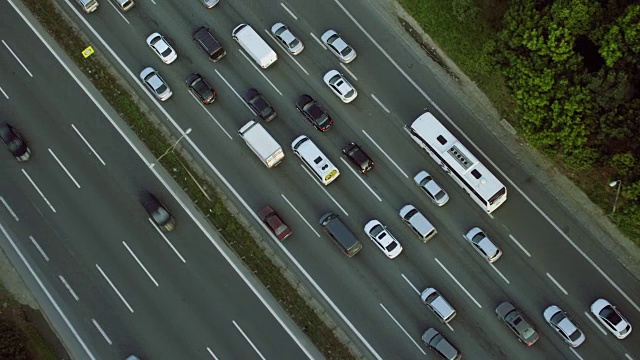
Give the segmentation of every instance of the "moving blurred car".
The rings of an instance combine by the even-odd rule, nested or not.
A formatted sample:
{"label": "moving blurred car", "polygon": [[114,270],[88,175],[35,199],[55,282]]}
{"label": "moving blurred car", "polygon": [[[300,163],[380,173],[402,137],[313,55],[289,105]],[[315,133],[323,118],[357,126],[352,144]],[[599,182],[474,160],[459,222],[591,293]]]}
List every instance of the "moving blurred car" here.
{"label": "moving blurred car", "polygon": [[595,301],[591,306],[591,311],[602,324],[615,336],[619,339],[625,339],[631,332],[632,328],[630,324],[615,307],[607,300],[602,298]]}
{"label": "moving blurred car", "polygon": [[551,305],[544,310],[543,315],[544,318],[551,327],[561,336],[564,341],[572,347],[576,347],[582,344],[586,338],[582,332],[568,316],[568,315],[557,306]]}
{"label": "moving blurred car", "polygon": [[296,103],[296,107],[315,128],[320,131],[326,131],[333,125],[333,121],[325,110],[310,96],[306,94],[302,94],[297,100]]}
{"label": "moving blurred car", "polygon": [[426,345],[434,351],[441,357],[448,360],[457,360],[461,359],[461,353],[439,332],[433,328],[429,328],[422,334],[422,339]]}
{"label": "moving blurred car", "polygon": [[244,93],[243,97],[246,102],[254,113],[266,122],[272,121],[276,116],[276,111],[260,92],[254,88],[251,88]]}
{"label": "moving blurred car", "polygon": [[396,257],[401,253],[403,249],[399,242],[393,237],[386,227],[377,220],[370,220],[364,227],[364,231],[369,237],[388,258],[392,259]]}
{"label": "moving blurred car", "polygon": [[336,70],[331,70],[325,74],[323,78],[324,81],[331,90],[345,103],[350,103],[356,98],[358,94],[355,88],[347,81],[345,77]]}
{"label": "moving blurred car", "polygon": [[355,59],[357,55],[355,50],[344,40],[340,34],[333,30],[327,30],[321,37],[323,42],[335,56],[337,56],[340,61],[344,63],[349,63]]}
{"label": "moving blurred car", "polygon": [[498,305],[495,311],[498,317],[517,335],[518,339],[529,347],[539,340],[539,334],[529,321],[510,303],[505,301]]}
{"label": "moving blurred car", "polygon": [[497,261],[501,256],[502,252],[485,234],[479,227],[475,227],[470,229],[465,236],[465,239],[473,246],[476,251],[480,254],[490,263]]}
{"label": "moving blurred car", "polygon": [[150,216],[153,222],[161,229],[166,232],[169,232],[175,229],[176,224],[175,220],[171,215],[165,206],[151,193],[146,192],[142,194],[140,202]]}
{"label": "moving blurred car", "polygon": [[358,170],[363,175],[372,170],[375,164],[374,162],[366,153],[360,146],[353,142],[351,142],[345,146],[342,150],[343,153],[349,160]]}
{"label": "moving blurred car", "polygon": [[269,227],[272,232],[279,240],[283,241],[292,234],[292,230],[290,228],[280,217],[274,209],[269,206],[265,206],[258,214],[261,220]]}
{"label": "moving blurred car", "polygon": [[304,48],[303,44],[290,30],[287,26],[279,22],[272,25],[271,31],[274,37],[278,40],[280,45],[288,52],[292,55],[296,55],[300,53]]}
{"label": "moving blurred car", "polygon": [[158,72],[151,67],[147,67],[140,73],[140,77],[143,82],[152,93],[155,97],[161,101],[165,101],[172,96],[172,92],[166,83],[160,76]]}
{"label": "moving blurred car", "polygon": [[153,33],[154,34],[149,35],[146,41],[148,45],[160,58],[164,63],[169,64],[173,63],[177,58],[177,53],[169,43],[164,36],[157,32]]}
{"label": "moving blurred car", "polygon": [[14,157],[19,161],[25,161],[29,160],[31,155],[31,151],[27,144],[22,138],[14,127],[7,123],[2,123],[4,124],[0,124],[0,138]]}
{"label": "moving blurred car", "polygon": [[205,7],[210,8],[214,7],[214,6],[218,5],[218,4],[220,0],[201,0],[201,2]]}
{"label": "moving blurred car", "polygon": [[199,73],[193,73],[186,79],[185,83],[188,88],[193,95],[200,101],[204,104],[209,104],[213,103],[216,99],[216,93],[213,89]]}

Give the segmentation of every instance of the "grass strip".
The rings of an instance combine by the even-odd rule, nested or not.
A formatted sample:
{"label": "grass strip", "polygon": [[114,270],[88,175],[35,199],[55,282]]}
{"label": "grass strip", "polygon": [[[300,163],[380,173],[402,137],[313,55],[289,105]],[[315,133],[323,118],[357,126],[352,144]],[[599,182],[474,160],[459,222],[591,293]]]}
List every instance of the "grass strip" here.
{"label": "grass strip", "polygon": [[[189,166],[189,162],[176,151],[169,156],[162,157],[161,163],[172,175],[175,180],[221,234],[225,241],[264,285],[327,359],[347,360],[356,358],[334,333],[285,277],[278,266],[274,264],[251,235],[231,213],[221,198],[210,189],[217,189],[210,182]],[[81,52],[89,43],[75,28],[70,25],[51,0],[22,0],[31,12],[111,105],[157,158],[172,145],[172,141],[164,137],[160,129],[156,128],[139,107],[130,93],[119,84],[115,76],[108,70],[110,65],[106,63],[98,56],[83,57]],[[210,199],[205,196],[196,183],[202,184]]]}

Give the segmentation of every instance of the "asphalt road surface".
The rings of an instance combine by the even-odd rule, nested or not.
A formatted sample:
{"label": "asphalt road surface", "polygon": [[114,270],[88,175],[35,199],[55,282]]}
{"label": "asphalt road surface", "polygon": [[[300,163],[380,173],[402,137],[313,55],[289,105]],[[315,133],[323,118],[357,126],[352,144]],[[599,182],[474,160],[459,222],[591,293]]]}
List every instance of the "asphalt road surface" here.
{"label": "asphalt road surface", "polygon": [[[618,306],[632,324],[640,324],[639,284],[572,214],[565,209],[487,129],[456,86],[442,71],[436,70],[422,52],[394,23],[394,18],[376,2],[349,1],[267,3],[253,0],[241,4],[224,0],[212,10],[194,1],[138,2],[134,9],[124,15],[104,0],[95,14],[81,14],[75,5],[62,4],[66,11],[85,30],[97,51],[108,57],[127,80],[177,135],[177,128],[194,130],[183,142],[205,169],[218,180],[248,218],[260,226],[254,213],[268,203],[279,211],[295,231],[283,245],[273,240],[274,247],[291,265],[369,358],[399,359],[436,358],[421,342],[420,336],[427,327],[436,327],[466,355],[475,359],[520,358],[574,358],[595,359],[633,357],[640,352],[640,342],[635,331],[625,340],[617,340],[589,315],[589,305],[602,296]],[[489,217],[411,140],[403,128],[426,109],[430,110],[484,162],[509,188],[509,200]],[[266,169],[235,132],[254,116],[238,95],[252,86],[261,91],[278,111],[277,119],[265,126],[285,149],[286,159],[276,169]],[[308,135],[343,172],[338,180],[325,188],[315,182],[290,150],[290,142],[301,134]],[[250,23],[276,51],[280,59],[268,70],[259,70],[232,39],[229,32],[241,22]],[[346,258],[316,224],[319,217],[329,210],[340,214],[365,247],[355,258]],[[505,299],[514,302],[540,331],[541,340],[528,349],[495,317],[494,308]],[[552,303],[566,310],[588,337],[585,343],[573,351],[543,322],[542,310]],[[363,225],[374,217],[387,225],[406,249],[396,260],[389,260],[364,236]],[[337,123],[326,133],[316,132],[295,109],[294,100],[303,92],[312,95],[327,109]],[[439,233],[425,245],[400,221],[396,211],[406,203],[415,204],[435,225]],[[462,234],[475,225],[483,228],[505,253],[494,266],[488,265],[463,239]],[[449,328],[438,321],[419,300],[418,292],[429,286],[437,288],[459,312]],[[317,39],[329,28],[340,31],[358,52],[358,58],[344,67]],[[148,65],[157,68],[175,93],[166,103],[158,104],[137,80],[139,72]],[[211,63],[190,38],[192,30],[206,24],[229,52],[219,63]],[[306,45],[304,52],[294,58],[287,55],[266,32],[276,20],[287,23]],[[437,209],[413,183],[412,178],[420,170],[428,170],[452,197],[448,205]],[[204,75],[218,92],[218,100],[210,106],[200,106],[181,83],[192,71]],[[329,69],[341,70],[360,93],[352,104],[342,104],[321,80]],[[339,152],[350,140],[362,145],[376,162],[376,168],[366,177],[359,176]],[[105,126],[94,137],[111,152],[129,152],[115,131],[97,117],[86,114],[81,118],[87,128]],[[178,61],[164,65],[145,44],[146,37],[157,30],[167,36],[178,51]],[[126,180],[137,174],[151,174],[138,160],[121,154]],[[122,229],[131,219],[125,217],[109,220],[120,225],[103,233],[108,239],[130,236],[131,229]],[[113,201],[136,204],[134,185],[129,193],[114,197]],[[15,46],[25,53],[46,53],[40,46]],[[177,213],[176,218],[184,225],[186,214]],[[149,254],[149,261],[160,262],[159,255]],[[148,329],[135,329],[130,331],[139,336]],[[58,93],[48,101],[62,103]],[[10,23],[14,30],[20,20],[14,17]],[[106,253],[107,245],[92,239]],[[169,208],[177,208],[167,193]],[[11,60],[16,72],[23,71]],[[164,256],[175,258],[169,249]]]}

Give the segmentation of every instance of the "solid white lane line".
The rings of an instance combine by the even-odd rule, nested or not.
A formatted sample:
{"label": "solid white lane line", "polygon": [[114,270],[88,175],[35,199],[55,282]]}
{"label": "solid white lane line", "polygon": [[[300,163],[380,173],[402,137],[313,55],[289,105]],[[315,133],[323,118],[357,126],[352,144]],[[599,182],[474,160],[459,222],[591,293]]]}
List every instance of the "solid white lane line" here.
{"label": "solid white lane line", "polygon": [[441,267],[454,281],[467,295],[479,308],[483,308],[480,304],[470,293],[452,274],[437,258],[433,258]]}
{"label": "solid white lane line", "polygon": [[95,319],[91,318],[92,322],[105,339],[109,345],[112,345],[112,341],[111,340],[104,331]]}
{"label": "solid white lane line", "polygon": [[138,258],[129,247],[124,240],[122,242],[125,247],[143,270],[151,280],[157,287],[159,286],[158,282],[155,279],[141,262]]}
{"label": "solid white lane line", "polygon": [[318,43],[324,50],[328,50],[327,49],[323,42],[318,38],[311,32],[310,34]]}
{"label": "solid white lane line", "polygon": [[340,66],[356,81],[358,81],[358,79],[347,67],[344,63],[340,62]]}
{"label": "solid white lane line", "polygon": [[415,292],[419,295],[422,293],[408,280],[408,278],[403,274],[400,275],[404,278],[404,279]]}
{"label": "solid white lane line", "polygon": [[302,168],[312,179],[325,194],[343,211],[346,216],[350,216],[349,215],[346,211],[328,192],[325,188],[325,186],[320,183],[316,178],[316,177],[312,175],[306,167],[302,164],[299,164]]}
{"label": "solid white lane line", "polygon": [[77,301],[79,301],[79,297],[77,295],[73,290],[66,280],[62,275],[59,275],[59,278],[64,285],[74,298]]}
{"label": "solid white lane line", "polygon": [[514,238],[510,233],[509,236],[516,245],[529,257],[531,257],[530,253]]}
{"label": "solid white lane line", "polygon": [[235,320],[232,321],[234,325],[239,331],[258,355],[261,359],[266,360],[264,356],[262,354],[249,338],[236,322],[235,323]]}
{"label": "solid white lane line", "polygon": [[568,292],[560,285],[558,281],[555,280],[555,278],[553,278],[551,274],[547,272],[546,274],[549,279],[566,295],[568,295]]}
{"label": "solid white lane line", "polygon": [[116,293],[123,303],[124,303],[131,313],[135,312],[134,311],[129,304],[115,286],[98,264],[96,264],[96,268],[97,268],[104,278]]}
{"label": "solid white lane line", "polygon": [[95,150],[81,133],[76,127],[74,124],[71,124],[72,128],[75,130],[78,135],[84,142],[89,148],[91,151],[98,159],[102,164],[102,165],[106,166],[106,164],[100,156]]}
{"label": "solid white lane line", "polygon": [[625,357],[630,360],[634,360],[633,359],[629,354],[625,353]]}
{"label": "solid white lane line", "polygon": [[19,63],[27,73],[29,76],[33,78],[33,76],[32,74],[22,61],[20,59],[9,46],[3,39],[2,42],[8,50],[14,57]]}
{"label": "solid white lane line", "polygon": [[256,66],[254,61],[249,58],[241,49],[238,50],[245,58],[254,68],[276,91],[282,96],[283,95],[280,91],[266,76],[263,71],[262,71]]}
{"label": "solid white lane line", "polygon": [[302,215],[293,205],[285,196],[284,194],[281,194],[282,197],[289,205],[299,216],[308,226],[316,235],[318,237],[320,237],[320,235],[312,226]]}
{"label": "solid white lane line", "polygon": [[55,214],[56,212],[56,211],[54,207],[51,204],[48,199],[47,199],[39,188],[27,173],[23,168],[22,170],[23,174],[24,174],[32,185],[40,195],[46,203],[51,209]]}
{"label": "solid white lane line", "polygon": [[500,272],[494,264],[489,264],[502,278],[507,284],[510,284],[509,280]]}
{"label": "solid white lane line", "polygon": [[390,113],[390,111],[377,97],[373,94],[371,94],[371,97],[382,107],[385,112]]}
{"label": "solid white lane line", "polygon": [[[96,358],[89,349],[76,330],[46,287],[44,285],[39,276],[35,272],[23,254],[17,246],[14,240],[10,236],[2,224],[0,222],[0,230],[10,243],[15,252],[16,252],[30,273],[42,290],[43,292],[54,307],[69,329],[75,337],[83,349],[91,360],[96,360]],[[15,5],[11,3],[11,0],[8,0],[14,8],[15,10]]]}
{"label": "solid white lane line", "polygon": [[50,148],[48,148],[48,149],[50,153],[66,173],[71,179],[77,187],[77,188],[81,188],[81,187],[77,181],[75,179],[64,165]]}
{"label": "solid white lane line", "polygon": [[213,358],[214,360],[218,360],[218,359],[211,349],[208,347],[206,348],[209,353]]}
{"label": "solid white lane line", "polygon": [[569,346],[570,351],[572,351],[577,358],[581,360],[583,360],[583,359],[577,352],[574,348],[570,347]]}
{"label": "solid white lane line", "polygon": [[9,99],[8,95],[2,88],[1,86],[0,88],[0,92],[2,92],[2,94],[6,97],[4,98]]}
{"label": "solid white lane line", "polygon": [[240,100],[245,106],[249,111],[253,113],[249,105],[245,102],[243,98],[231,85],[221,73],[216,69],[214,69],[214,70],[217,74],[227,85]]}
{"label": "solid white lane line", "polygon": [[591,315],[591,314],[585,311],[584,313],[586,316],[605,336],[609,334],[600,326],[600,325],[597,320],[594,319]]}
{"label": "solid white lane line", "polygon": [[6,208],[7,210],[12,216],[15,220],[15,221],[19,221],[19,219],[15,212],[13,210],[2,196],[0,196],[0,200]]}
{"label": "solid white lane line", "polygon": [[280,3],[281,6],[296,20],[298,20],[298,18],[291,10],[286,7],[284,3]]}
{"label": "solid white lane line", "polygon": [[264,30],[271,39],[279,45],[290,58],[291,60],[295,62],[300,69],[308,75],[310,75],[309,74],[303,66],[297,61],[293,55],[289,53],[279,41],[273,36],[271,32],[265,29]]}
{"label": "solid white lane line", "polygon": [[379,146],[367,132],[363,129],[362,131],[363,133],[378,149],[388,160],[390,162],[398,169],[398,171],[408,179],[409,177],[399,166],[395,161],[393,161],[391,157]]}
{"label": "solid white lane line", "polygon": [[424,355],[426,355],[426,353],[410,335],[400,324],[391,314],[384,306],[381,302],[380,304],[379,304],[382,308],[387,314],[396,324],[409,339],[422,353]]}
{"label": "solid white lane line", "polygon": [[[214,120],[214,121],[220,128],[228,137],[231,140],[233,140],[232,136],[231,136],[217,119],[210,113],[205,105],[200,101],[196,99],[196,100],[198,103],[209,117]],[[194,98],[196,97],[192,94],[191,95],[195,97]]]}
{"label": "solid white lane line", "polygon": [[33,237],[33,236],[30,235],[29,238],[32,242],[33,244],[43,257],[48,263],[49,259],[45,252],[44,251]]}
{"label": "solid white lane line", "polygon": [[160,228],[155,224],[151,218],[148,218],[148,220],[151,224],[165,241],[174,252],[180,259],[183,263],[186,263],[186,261],[182,255],[179,252],[167,238]]}
{"label": "solid white lane line", "polygon": [[343,157],[340,158],[344,165],[353,173],[356,178],[358,178],[363,185],[378,199],[378,201],[382,202],[382,200],[372,188],[364,181],[363,176],[355,171],[352,167]]}
{"label": "solid white lane line", "polygon": [[450,125],[456,129],[473,147],[478,152],[526,199],[536,211],[546,219],[566,241],[606,279],[639,313],[640,311],[640,306],[633,301],[630,296],[619,287],[591,258],[536,204],[505,174],[469,137],[465,134],[437,104],[416,84],[373,38],[347,10],[338,0],[333,0],[354,23],[405,78],[425,99],[427,99],[436,110],[443,115]]}
{"label": "solid white lane line", "polygon": [[[171,187],[155,169],[150,170],[174,198],[203,234],[223,257],[267,310],[305,354],[310,359],[314,358],[302,342],[298,339],[291,328],[267,301],[234,261],[228,255],[214,236],[209,232],[210,224],[205,225],[190,209],[184,201],[175,193]],[[137,147],[101,104],[69,67],[36,30],[32,24],[11,0],[7,0],[46,48],[84,92],[141,160],[148,166],[156,159]],[[100,35],[77,9],[75,5],[66,2],[70,9],[82,23],[112,56],[130,77],[157,107],[175,129],[182,129],[175,120],[160,104],[138,79],[137,74],[133,74],[119,56],[114,52]],[[317,292],[332,308],[335,312],[371,353],[377,360],[383,360],[371,345],[300,264],[282,244],[278,244],[291,261],[305,277]],[[189,137],[185,137],[185,139],[210,170],[218,177],[254,219],[259,223],[260,220],[251,208],[232,185],[212,163]],[[82,344],[89,354],[88,348]],[[91,355],[92,360],[96,358]]]}

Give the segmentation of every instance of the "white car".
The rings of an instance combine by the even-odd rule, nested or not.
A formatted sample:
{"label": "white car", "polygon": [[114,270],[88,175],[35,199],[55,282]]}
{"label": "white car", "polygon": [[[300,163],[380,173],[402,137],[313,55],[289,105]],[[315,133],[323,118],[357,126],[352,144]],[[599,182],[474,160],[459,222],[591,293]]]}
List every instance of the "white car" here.
{"label": "white car", "polygon": [[436,289],[432,288],[426,288],[421,294],[421,299],[424,304],[428,306],[431,311],[444,323],[448,323],[450,321],[455,317],[456,313],[455,309],[450,305],[447,301]]}
{"label": "white car", "polygon": [[355,59],[357,55],[355,50],[344,40],[340,34],[333,30],[327,30],[321,37],[323,42],[330,50],[334,55],[338,57],[341,62],[345,63],[349,63]]}
{"label": "white car", "polygon": [[201,0],[202,4],[206,7],[209,8],[211,8],[215,6],[219,3],[220,0]]}
{"label": "white car", "polygon": [[164,36],[157,32],[150,35],[146,40],[148,45],[160,58],[164,63],[169,64],[173,63],[177,58],[177,52],[173,49]]}
{"label": "white car", "polygon": [[480,253],[490,264],[501,258],[502,252],[485,234],[479,227],[475,227],[466,232],[465,239]]}
{"label": "white car", "polygon": [[345,103],[349,103],[353,101],[358,95],[356,89],[347,81],[345,77],[336,70],[331,70],[325,74],[323,78],[324,81],[335,94]]}
{"label": "white car", "polygon": [[140,74],[140,77],[142,81],[153,94],[161,101],[165,101],[172,96],[172,92],[166,83],[160,76],[157,71],[150,67],[146,67]]}
{"label": "white car", "polygon": [[292,55],[296,55],[300,53],[304,48],[303,44],[290,30],[287,26],[283,24],[278,22],[273,25],[271,29],[273,35],[279,42],[282,47]]}
{"label": "white car", "polygon": [[401,253],[403,249],[399,242],[394,238],[385,226],[381,224],[378,220],[370,220],[364,227],[364,231],[371,239],[385,254],[388,258],[392,259],[396,257]]}
{"label": "white car", "polygon": [[442,206],[446,204],[449,200],[449,196],[436,182],[430,174],[425,171],[420,171],[414,178],[414,182],[427,194],[433,203],[438,206]]}
{"label": "white car", "polygon": [[629,335],[632,329],[630,324],[615,307],[608,301],[604,299],[597,299],[591,306],[591,311],[604,326],[619,339],[624,339]]}
{"label": "white car", "polygon": [[572,347],[576,347],[582,344],[586,338],[582,332],[573,322],[564,311],[562,311],[558,306],[552,305],[544,309],[543,316],[544,318],[551,327],[562,337],[564,341]]}

